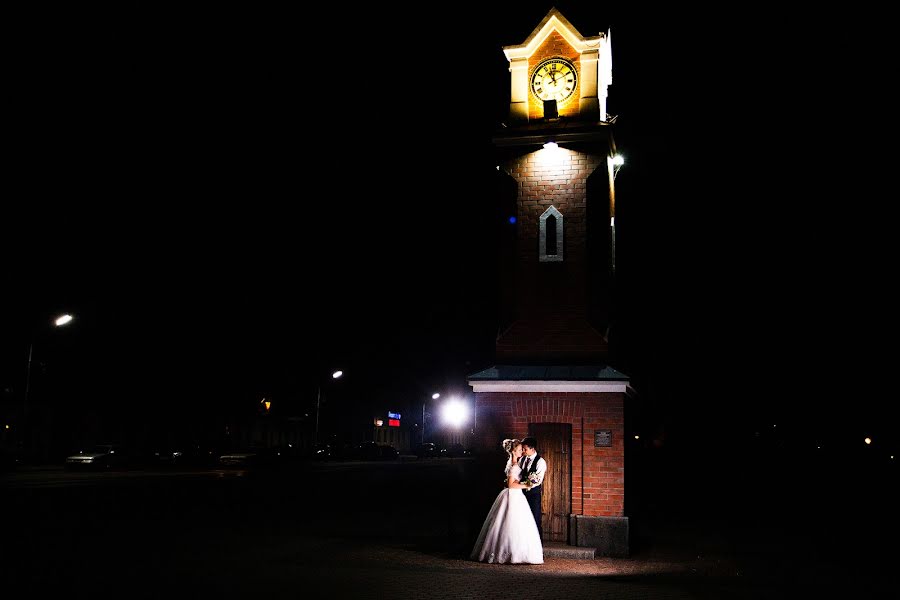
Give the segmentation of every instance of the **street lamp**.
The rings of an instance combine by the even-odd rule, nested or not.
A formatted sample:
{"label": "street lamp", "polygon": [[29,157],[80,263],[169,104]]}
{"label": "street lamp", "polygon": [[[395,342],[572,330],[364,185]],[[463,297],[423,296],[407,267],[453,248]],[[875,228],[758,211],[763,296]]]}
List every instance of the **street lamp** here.
{"label": "street lamp", "polygon": [[459,428],[468,421],[470,410],[469,405],[457,399],[452,399],[445,403],[442,409],[442,416],[444,421],[455,428]]}
{"label": "street lamp", "polygon": [[[425,432],[426,410],[426,405],[427,401],[423,401],[422,418],[422,425],[421,438],[422,436],[421,443],[424,444],[425,442]],[[431,397],[432,400],[436,400],[440,397],[440,393],[434,393]]]}
{"label": "street lamp", "polygon": [[607,159],[610,161],[613,168],[613,180],[616,176],[621,167],[625,162],[624,156],[617,154]]}
{"label": "street lamp", "polygon": [[[29,344],[28,360],[27,364],[25,388],[23,403],[22,437],[23,445],[28,441],[23,438],[27,435],[28,405],[30,391],[31,369],[33,355],[34,341],[33,334]],[[55,327],[62,327],[71,323],[74,317],[70,314],[61,314],[53,322]]]}
{"label": "street lamp", "polygon": [[[318,436],[319,428],[319,416],[321,400],[321,390],[323,384],[319,383],[317,393],[316,416],[316,423],[314,437],[314,445],[313,443],[314,450],[317,445]],[[340,378],[343,374],[342,370],[337,370],[332,373],[332,378],[336,379]]]}

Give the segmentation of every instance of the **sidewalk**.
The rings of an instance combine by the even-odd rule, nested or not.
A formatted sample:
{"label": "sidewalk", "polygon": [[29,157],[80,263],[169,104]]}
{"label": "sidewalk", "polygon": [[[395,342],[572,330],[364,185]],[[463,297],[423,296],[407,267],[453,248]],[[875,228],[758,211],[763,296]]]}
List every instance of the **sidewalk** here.
{"label": "sidewalk", "polygon": [[277,595],[303,581],[303,597],[330,598],[475,599],[521,597],[532,599],[580,599],[737,598],[741,599],[815,597],[839,590],[853,597],[878,598],[887,588],[877,588],[864,581],[845,581],[841,572],[799,570],[794,577],[785,578],[783,569],[762,561],[742,564],[722,557],[696,557],[690,560],[640,556],[624,559],[579,560],[548,558],[543,565],[502,565],[478,563],[454,553],[424,550],[413,545],[399,546],[361,540],[304,538],[276,546],[265,546],[265,553],[254,561],[256,569],[251,578],[246,577],[246,564],[235,558],[234,564],[218,565],[217,572],[245,574],[232,580],[218,576],[201,582],[219,588],[217,593],[243,595],[269,592]]}

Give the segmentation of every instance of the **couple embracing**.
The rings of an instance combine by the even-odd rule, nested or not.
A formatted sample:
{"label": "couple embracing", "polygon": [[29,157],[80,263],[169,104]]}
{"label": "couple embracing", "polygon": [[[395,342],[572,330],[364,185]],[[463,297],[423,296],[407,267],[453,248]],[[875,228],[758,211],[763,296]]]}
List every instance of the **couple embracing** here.
{"label": "couple embracing", "polygon": [[471,555],[472,559],[490,563],[520,563],[543,564],[541,517],[541,496],[547,467],[546,462],[537,452],[537,441],[530,436],[522,440],[508,439],[503,441],[503,446],[509,457],[505,469],[506,487],[497,497],[484,522]]}

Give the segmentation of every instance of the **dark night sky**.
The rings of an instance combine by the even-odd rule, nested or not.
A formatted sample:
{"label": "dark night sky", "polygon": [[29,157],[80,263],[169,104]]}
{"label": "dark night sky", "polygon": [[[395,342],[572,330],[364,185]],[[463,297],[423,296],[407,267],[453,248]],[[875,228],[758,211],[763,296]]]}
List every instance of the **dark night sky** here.
{"label": "dark night sky", "polygon": [[[365,413],[399,405],[406,411],[434,389],[466,391],[465,374],[489,365],[496,325],[490,220],[477,211],[490,196],[491,135],[507,102],[508,76],[500,45],[522,42],[552,5],[517,2],[474,11],[424,8],[410,18],[393,9],[269,9],[224,3],[192,8],[128,1],[96,9],[69,6],[19,9],[11,91],[11,158],[2,215],[3,289],[1,376],[5,387],[20,385],[30,333],[46,314],[69,308],[80,320],[67,337],[36,329],[48,355],[65,357],[69,394],[159,418],[180,406],[197,412],[231,410],[262,393],[309,402],[318,376],[339,363],[349,372],[343,400]],[[616,140],[629,162],[619,174],[620,367],[635,377],[641,418],[694,433],[712,424],[748,429],[775,419],[803,430],[844,436],[871,431],[896,438],[894,402],[887,385],[897,331],[893,221],[885,216],[893,191],[891,96],[883,79],[892,69],[880,15],[787,15],[758,6],[753,13],[710,15],[670,7],[650,20],[577,2],[556,5],[585,36],[612,28],[614,65],[608,112],[619,115]],[[348,96],[345,75],[361,79],[362,97]],[[428,49],[435,35],[466,40]],[[434,79],[431,65],[455,75]],[[473,90],[456,89],[461,74]]]}

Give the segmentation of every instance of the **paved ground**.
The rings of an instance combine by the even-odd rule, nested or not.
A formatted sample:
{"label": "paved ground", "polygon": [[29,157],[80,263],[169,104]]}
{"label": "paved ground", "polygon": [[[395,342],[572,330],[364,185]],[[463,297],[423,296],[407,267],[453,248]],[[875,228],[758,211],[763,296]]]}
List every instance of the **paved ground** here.
{"label": "paved ground", "polygon": [[[32,592],[165,599],[181,593],[201,593],[206,597],[382,598],[789,598],[841,593],[855,597],[888,597],[896,583],[893,550],[871,546],[875,511],[848,521],[823,502],[817,511],[803,505],[815,496],[788,494],[785,482],[766,477],[767,489],[756,478],[724,485],[711,502],[697,504],[698,497],[658,475],[651,486],[635,481],[635,495],[644,497],[634,508],[631,558],[583,560],[548,558],[544,565],[486,565],[466,559],[495,489],[477,494],[478,465],[464,461],[313,464],[289,472],[267,475],[233,471],[72,474],[56,469],[8,474],[0,478],[5,504],[3,580],[9,584],[27,583]],[[881,521],[884,534],[892,532],[895,521]],[[721,501],[734,495],[740,502]]]}

